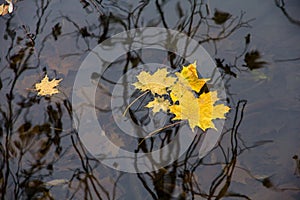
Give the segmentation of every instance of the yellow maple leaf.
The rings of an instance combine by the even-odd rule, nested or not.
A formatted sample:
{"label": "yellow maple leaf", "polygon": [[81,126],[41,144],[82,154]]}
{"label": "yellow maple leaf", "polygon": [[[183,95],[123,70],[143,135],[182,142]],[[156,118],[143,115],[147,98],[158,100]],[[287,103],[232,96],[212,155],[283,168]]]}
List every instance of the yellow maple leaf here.
{"label": "yellow maple leaf", "polygon": [[195,62],[187,66],[183,66],[183,68],[179,74],[179,72],[175,73],[175,74],[177,78],[178,79],[176,83],[172,86],[170,96],[173,102],[175,102],[181,98],[182,97],[183,97],[186,90],[194,90],[195,92],[199,92],[201,89],[209,79],[200,79],[198,76],[196,68],[196,60]]}
{"label": "yellow maple leaf", "polygon": [[194,95],[192,91],[188,91],[188,89],[185,93],[184,97],[180,99],[179,105],[175,104],[170,106],[169,108],[171,113],[175,114],[175,117],[171,120],[187,120],[192,130],[197,126],[200,119],[199,111],[199,107],[197,99]]}
{"label": "yellow maple leaf", "polygon": [[0,7],[0,17],[1,15],[5,15],[9,12],[8,11],[9,6],[4,4],[1,4]]}
{"label": "yellow maple leaf", "polygon": [[174,120],[187,120],[190,127],[194,132],[196,125],[200,128],[205,131],[206,129],[211,128],[216,129],[212,121],[212,120],[217,119],[224,119],[226,113],[231,109],[223,104],[219,104],[215,105],[216,101],[219,100],[217,96],[217,91],[210,92],[201,94],[197,99],[192,92],[186,92],[183,98],[181,98],[178,105],[172,105],[169,107],[171,113],[175,114]]}
{"label": "yellow maple leaf", "polygon": [[176,78],[168,76],[168,73],[166,68],[162,68],[164,69],[159,69],[152,75],[147,72],[143,71],[137,76],[138,82],[133,83],[133,84],[136,88],[141,90],[143,91],[150,90],[152,94],[156,94],[161,95],[168,93],[166,89],[171,86],[175,82]]}
{"label": "yellow maple leaf", "polygon": [[150,108],[152,108],[152,111],[155,113],[159,112],[161,110],[165,112],[167,111],[170,105],[170,103],[167,99],[166,101],[163,97],[154,97],[154,100],[148,103],[145,107]]}
{"label": "yellow maple leaf", "polygon": [[45,75],[45,76],[41,81],[40,83],[36,83],[35,86],[35,90],[39,91],[38,92],[38,95],[43,96],[50,95],[50,96],[54,94],[59,93],[58,89],[55,87],[57,87],[59,83],[62,79],[57,80],[55,79],[49,81],[49,79],[47,75]]}
{"label": "yellow maple leaf", "polygon": [[0,16],[3,15],[1,16],[8,14],[8,13],[12,13],[13,11],[13,5],[12,0],[6,0],[6,2],[10,5],[2,4],[0,6]]}

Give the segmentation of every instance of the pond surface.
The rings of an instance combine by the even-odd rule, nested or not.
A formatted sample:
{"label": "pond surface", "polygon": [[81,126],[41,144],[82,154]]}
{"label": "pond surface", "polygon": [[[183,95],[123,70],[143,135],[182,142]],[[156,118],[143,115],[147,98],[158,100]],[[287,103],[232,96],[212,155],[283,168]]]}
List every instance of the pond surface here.
{"label": "pond surface", "polygon": [[[48,0],[23,1],[15,0],[13,12],[0,17],[0,42],[1,46],[0,63],[0,175],[1,199],[216,199],[300,199],[300,123],[300,45],[300,4],[299,0],[239,1],[204,0],[186,1],[173,0],[133,1],[76,0],[70,1]],[[192,142],[183,155],[168,165],[151,172],[137,173],[129,173],[113,169],[104,164],[87,149],[74,124],[74,113],[80,114],[80,109],[72,106],[73,87],[77,73],[83,61],[97,45],[121,32],[144,27],[157,27],[175,30],[188,35],[201,44],[212,57],[223,81],[227,96],[224,100],[231,110],[227,115],[221,136],[214,149],[200,159],[198,154],[204,132],[199,129]],[[146,63],[156,63],[166,65],[175,71],[188,62],[169,51],[150,50],[129,52],[118,57],[103,74],[92,73],[91,79],[99,79],[95,99],[96,114],[104,132],[113,143],[128,151],[148,152],[168,144],[176,134],[176,127],[164,130],[146,143],[140,144],[141,140],[123,133],[121,128],[117,126],[112,116],[111,93],[122,75],[133,69],[143,69],[142,65]],[[34,84],[41,81],[46,73],[52,79],[63,79],[59,85],[59,93],[49,97],[39,96],[34,89]],[[143,108],[138,112],[133,111],[143,107],[151,97],[147,96],[131,107],[128,115],[139,126],[144,126],[152,120],[148,110]],[[97,148],[116,156],[119,152],[104,145]],[[129,100],[133,101],[142,94],[137,91]],[[89,96],[80,93],[82,99]],[[159,126],[167,125],[159,121]]]}

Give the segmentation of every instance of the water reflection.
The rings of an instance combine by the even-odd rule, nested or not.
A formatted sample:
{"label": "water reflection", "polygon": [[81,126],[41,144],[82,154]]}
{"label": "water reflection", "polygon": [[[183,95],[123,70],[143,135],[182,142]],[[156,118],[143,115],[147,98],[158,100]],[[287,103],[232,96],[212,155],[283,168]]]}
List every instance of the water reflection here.
{"label": "water reflection", "polygon": [[294,24],[299,26],[300,24],[300,20],[296,19],[290,15],[286,8],[286,5],[285,0],[275,0],[275,3],[277,7],[281,9],[282,12],[290,22]]}
{"label": "water reflection", "polygon": [[[267,166],[261,171],[256,170],[253,165],[260,164],[255,161],[268,162],[257,157],[264,152],[259,149],[274,144],[278,138],[267,139],[259,134],[254,142],[245,141],[241,128],[243,124],[247,129],[254,130],[243,118],[249,102],[232,92],[232,79],[243,81],[239,77],[252,76],[247,73],[252,70],[262,70],[271,64],[265,60],[259,48],[250,48],[251,41],[250,34],[244,32],[245,28],[249,28],[253,20],[247,18],[245,11],[238,14],[225,11],[225,3],[214,9],[205,1],[151,1],[127,2],[84,0],[74,2],[42,0],[40,1],[17,1],[15,5],[16,9],[13,13],[0,18],[1,33],[0,104],[0,170],[1,199],[126,199],[133,198],[156,199],[213,199],[230,198],[253,199],[257,197],[269,197],[275,194],[297,199],[299,192],[299,178],[299,165],[298,152],[292,159],[289,155],[287,162],[294,162],[296,168],[286,170],[286,174],[274,177]],[[198,159],[199,146],[203,139],[201,134],[197,135],[185,154],[171,165],[151,173],[127,174],[107,168],[89,154],[81,142],[76,131],[73,127],[73,110],[70,100],[70,96],[74,78],[80,63],[90,49],[113,35],[122,31],[145,26],[156,26],[175,29],[187,34],[208,47],[214,55],[217,67],[221,72],[229,94],[228,101],[233,109],[219,142],[212,152],[202,159]],[[39,97],[32,89],[33,84],[40,80],[46,71],[51,77],[64,78],[60,94],[52,97]],[[125,63],[120,70],[124,73],[144,62],[139,52],[128,52],[124,58]],[[292,24],[299,25],[299,20],[292,16],[285,7],[285,2],[276,0],[275,4]],[[171,66],[179,66],[185,62],[170,52],[166,52],[165,63]],[[220,48],[223,44],[230,45],[234,41],[238,43],[238,50],[234,50],[233,57],[227,56],[225,51]],[[169,140],[174,129],[171,129],[162,134],[161,140],[156,140],[157,146],[162,145]],[[149,146],[135,144],[134,149],[146,152],[152,150],[153,140]],[[99,110],[110,111],[103,98],[99,98]],[[116,82],[109,78],[103,80],[109,90]],[[256,155],[254,160],[246,153],[253,151]],[[285,175],[283,187],[279,180]],[[245,157],[252,165],[242,162]],[[294,111],[300,107],[296,103]],[[158,57],[150,54],[149,58]],[[288,144],[293,142],[291,137]],[[113,125],[109,123],[107,129]]]}

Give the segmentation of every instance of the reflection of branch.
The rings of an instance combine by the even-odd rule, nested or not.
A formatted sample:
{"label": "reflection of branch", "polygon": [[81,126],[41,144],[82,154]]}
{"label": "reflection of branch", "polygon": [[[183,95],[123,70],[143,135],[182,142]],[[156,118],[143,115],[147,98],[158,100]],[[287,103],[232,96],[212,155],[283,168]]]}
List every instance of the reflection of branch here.
{"label": "reflection of branch", "polygon": [[[239,101],[237,106],[236,107],[236,113],[234,118],[233,127],[231,131],[231,158],[223,169],[221,174],[213,181],[209,191],[209,199],[215,196],[216,191],[223,181],[225,180],[224,184],[219,191],[216,196],[216,199],[219,199],[224,196],[231,196],[230,194],[228,195],[227,192],[229,188],[234,169],[237,161],[238,151],[238,138],[237,140],[238,129],[242,121],[243,117],[244,108],[245,108],[247,102],[245,101]],[[249,198],[247,197],[247,199],[251,199]],[[241,109],[241,111],[238,110]]]}
{"label": "reflection of branch", "polygon": [[293,19],[288,13],[285,8],[285,4],[284,0],[275,0],[275,3],[278,8],[280,8],[283,13],[287,18],[290,22],[296,25],[300,26],[300,20]]}
{"label": "reflection of branch", "polygon": [[[222,40],[228,37],[232,34],[237,30],[244,27],[244,28],[248,28],[252,27],[249,24],[250,22],[254,20],[255,19],[246,20],[248,21],[243,21],[243,18],[245,14],[245,12],[241,12],[241,14],[239,18],[233,18],[226,27],[223,28],[217,35],[218,36],[210,36],[209,32],[209,28],[208,31],[206,34],[206,38],[199,41],[199,44],[205,43],[211,41],[215,42],[218,41]],[[237,19],[237,23],[235,23],[236,21]]]}

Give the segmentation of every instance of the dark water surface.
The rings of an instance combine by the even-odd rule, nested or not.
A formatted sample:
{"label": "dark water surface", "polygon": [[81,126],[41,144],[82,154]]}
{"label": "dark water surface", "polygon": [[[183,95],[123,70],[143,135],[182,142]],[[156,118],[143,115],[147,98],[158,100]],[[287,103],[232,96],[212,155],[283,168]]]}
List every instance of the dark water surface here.
{"label": "dark water surface", "polygon": [[[299,91],[300,81],[300,1],[293,0],[240,1],[236,0],[190,1],[169,0],[137,1],[124,1],[74,0],[70,1],[48,0],[23,1],[17,0],[14,4],[14,12],[0,17],[0,43],[1,47],[0,62],[0,175],[1,199],[296,199],[300,199],[300,95]],[[216,148],[200,160],[198,158],[200,131],[186,153],[175,162],[157,171],[147,173],[133,174],[117,171],[104,165],[86,150],[73,126],[71,96],[76,73],[87,54],[101,42],[122,31],[147,26],[168,28],[185,33],[203,45],[216,62],[224,81],[227,93],[227,103],[233,109],[227,116],[222,136]],[[101,83],[107,89],[98,91],[95,99],[99,113],[99,120],[109,133],[108,137],[116,144],[132,151],[138,148],[138,141],[130,138],[117,129],[111,118],[109,96],[105,91],[111,91],[117,78],[116,74],[121,74],[145,62],[155,62],[172,66],[181,66],[184,62],[168,52],[149,51],[139,57],[141,52],[131,52],[123,56],[107,70]],[[48,97],[41,97],[33,90],[34,84],[40,81],[46,72],[52,78],[63,79],[59,88],[61,93]],[[164,143],[164,139],[153,142],[154,150]],[[159,137],[169,139],[166,131]],[[148,120],[137,118],[138,123]]]}

